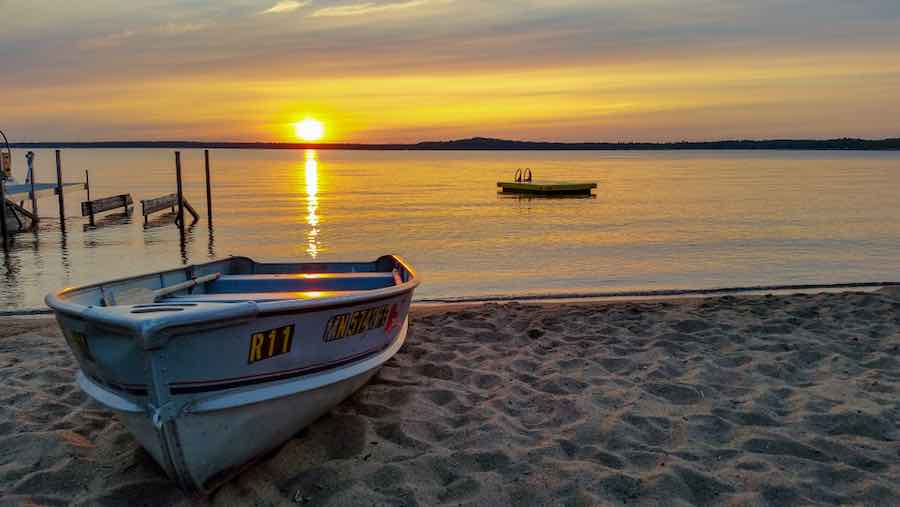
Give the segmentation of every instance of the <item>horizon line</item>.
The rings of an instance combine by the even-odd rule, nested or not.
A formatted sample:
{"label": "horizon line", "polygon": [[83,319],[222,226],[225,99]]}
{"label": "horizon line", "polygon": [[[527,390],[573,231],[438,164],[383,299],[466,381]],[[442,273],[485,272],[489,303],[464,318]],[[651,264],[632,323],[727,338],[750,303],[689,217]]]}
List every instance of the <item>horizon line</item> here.
{"label": "horizon line", "polygon": [[10,147],[21,148],[210,148],[304,149],[415,150],[469,149],[474,150],[531,149],[637,149],[646,148],[669,149],[703,148],[724,149],[732,148],[769,149],[900,149],[900,137],[876,139],[846,137],[821,139],[812,138],[738,139],[727,139],[696,141],[556,141],[515,140],[485,137],[472,137],[460,139],[440,140],[427,140],[408,143],[321,142],[251,141],[154,140],[105,140],[83,141],[25,141],[9,142]]}

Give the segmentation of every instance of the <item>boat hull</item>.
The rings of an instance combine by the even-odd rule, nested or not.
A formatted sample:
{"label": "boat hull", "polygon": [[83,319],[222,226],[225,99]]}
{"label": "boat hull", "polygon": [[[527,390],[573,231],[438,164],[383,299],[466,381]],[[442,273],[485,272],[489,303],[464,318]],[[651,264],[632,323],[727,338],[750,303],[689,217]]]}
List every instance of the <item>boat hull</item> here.
{"label": "boat hull", "polygon": [[[216,294],[184,294],[159,303],[101,307],[89,304],[112,287],[166,283],[179,272],[169,272],[66,291],[47,297],[68,343],[79,363],[78,383],[88,395],[117,414],[136,439],[183,489],[208,494],[261,455],[277,447],[359,389],[403,346],[408,328],[408,313],[417,278],[400,258],[384,257],[374,263],[334,264],[325,268],[344,269],[368,285],[383,277],[377,274],[393,267],[395,285],[317,300],[233,301],[230,294],[227,303],[209,299]],[[194,273],[202,269],[247,268],[249,260],[237,258],[188,268]],[[282,276],[261,274],[246,278],[267,284],[284,283]],[[288,265],[248,265],[255,271],[277,272]],[[377,269],[369,274],[355,275],[358,270]],[[320,284],[320,275],[307,275]]]}
{"label": "boat hull", "polygon": [[409,322],[404,322],[392,344],[378,354],[338,368],[295,379],[261,385],[250,389],[228,390],[223,394],[192,398],[178,416],[167,421],[156,420],[147,408],[125,393],[115,391],[91,378],[82,371],[78,375],[77,380],[83,391],[115,413],[126,427],[182,489],[209,493],[238,473],[258,457],[280,446],[300,430],[331,410],[367,383],[402,346],[406,337]]}
{"label": "boat hull", "polygon": [[258,403],[217,411],[189,415],[178,420],[175,424],[180,442],[191,442],[186,446],[182,444],[185,466],[191,477],[191,483],[187,486],[207,491],[214,489],[256,458],[281,445],[303,428],[328,412],[363,386],[379,371],[378,367],[317,389],[288,396],[265,403]]}
{"label": "boat hull", "polygon": [[6,224],[6,229],[9,234],[13,234],[23,232],[30,230],[33,225],[32,220],[20,213],[14,208],[14,207],[7,205],[5,216]]}

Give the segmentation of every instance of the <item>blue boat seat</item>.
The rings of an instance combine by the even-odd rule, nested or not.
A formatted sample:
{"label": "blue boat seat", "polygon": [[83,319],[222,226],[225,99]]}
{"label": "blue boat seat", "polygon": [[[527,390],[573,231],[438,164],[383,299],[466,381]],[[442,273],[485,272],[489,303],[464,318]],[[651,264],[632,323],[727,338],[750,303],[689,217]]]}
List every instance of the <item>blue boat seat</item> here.
{"label": "blue boat seat", "polygon": [[209,294],[223,294],[277,292],[327,291],[351,291],[379,289],[396,285],[393,273],[389,272],[366,272],[364,273],[325,273],[232,275],[222,276],[207,285],[205,291]]}
{"label": "blue boat seat", "polygon": [[158,302],[172,304],[195,303],[227,303],[252,301],[257,302],[267,302],[274,301],[319,299],[329,297],[334,297],[354,294],[359,291],[281,291],[277,292],[252,292],[230,293],[201,293],[178,296],[170,296],[163,298]]}

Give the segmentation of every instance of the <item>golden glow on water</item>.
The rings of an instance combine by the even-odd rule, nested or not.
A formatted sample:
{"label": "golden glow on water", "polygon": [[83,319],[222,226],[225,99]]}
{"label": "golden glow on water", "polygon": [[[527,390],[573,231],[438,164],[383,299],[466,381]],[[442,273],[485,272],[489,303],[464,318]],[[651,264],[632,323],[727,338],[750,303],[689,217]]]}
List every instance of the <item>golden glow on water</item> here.
{"label": "golden glow on water", "polygon": [[[321,261],[372,260],[390,251],[405,256],[428,280],[415,292],[418,298],[745,286],[790,283],[829,283],[900,279],[900,221],[884,219],[900,215],[900,152],[675,151],[671,152],[484,152],[217,150],[214,156],[214,235],[197,226],[182,244],[172,224],[144,229],[141,220],[82,230],[78,195],[66,200],[69,228],[63,236],[56,221],[44,221],[38,234],[17,235],[6,258],[0,253],[0,308],[38,308],[45,295],[61,286],[91,283],[234,255],[245,255],[260,261]],[[92,195],[113,195],[125,188],[141,198],[168,193],[172,187],[171,152],[164,150],[83,150],[64,151],[64,180],[78,181],[81,167],[91,167]],[[537,179],[598,181],[595,199],[523,199],[498,196],[496,181],[511,178],[516,167],[531,167]],[[187,198],[198,207],[204,206],[203,171],[185,172]],[[203,167],[202,150],[184,150],[181,161],[188,167]],[[53,149],[36,149],[37,160],[53,161]],[[54,195],[43,197],[45,211],[56,206]],[[24,150],[14,150],[13,160],[24,160]]]}
{"label": "golden glow on water", "polygon": [[319,224],[320,220],[318,214],[318,163],[316,150],[306,150],[305,174],[307,201],[307,214],[306,221],[310,228],[307,233],[307,245],[306,252],[314,259],[318,256],[319,250]]}

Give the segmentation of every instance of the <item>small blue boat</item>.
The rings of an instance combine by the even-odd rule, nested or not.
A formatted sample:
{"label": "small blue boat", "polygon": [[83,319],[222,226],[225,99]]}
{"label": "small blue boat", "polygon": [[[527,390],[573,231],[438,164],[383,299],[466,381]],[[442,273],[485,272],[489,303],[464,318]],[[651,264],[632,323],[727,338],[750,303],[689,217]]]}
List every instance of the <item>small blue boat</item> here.
{"label": "small blue boat", "polygon": [[76,288],[65,289],[46,298],[80,366],[76,381],[87,394],[117,414],[134,436],[184,490],[209,493],[256,458],[278,446],[363,386],[403,345],[408,327],[408,314],[413,292],[419,281],[414,270],[399,256],[384,256],[372,262],[344,263],[258,263],[244,256]]}

